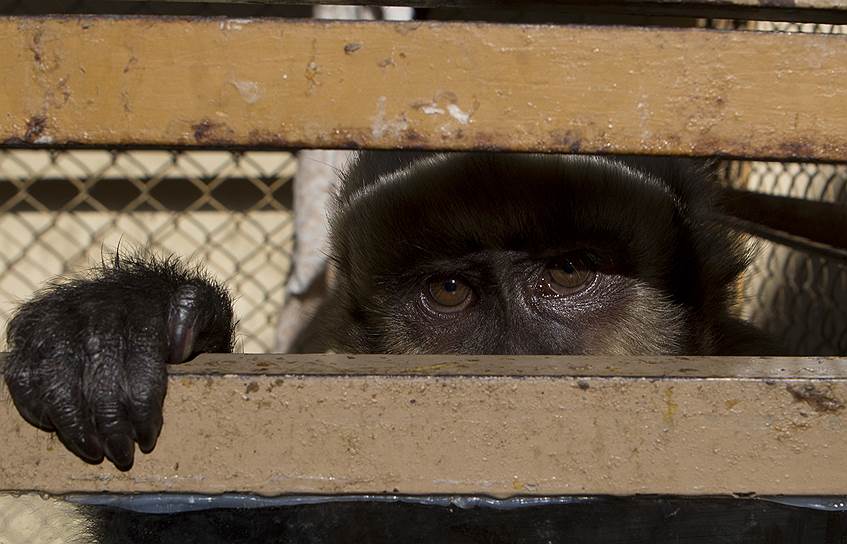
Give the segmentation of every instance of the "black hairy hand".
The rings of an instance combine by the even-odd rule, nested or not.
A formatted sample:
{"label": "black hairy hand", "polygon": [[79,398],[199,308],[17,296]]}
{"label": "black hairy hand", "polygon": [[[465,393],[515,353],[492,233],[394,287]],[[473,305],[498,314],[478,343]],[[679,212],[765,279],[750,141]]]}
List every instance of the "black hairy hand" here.
{"label": "black hairy hand", "polygon": [[233,328],[231,301],[226,290],[196,269],[188,269],[175,258],[159,259],[149,256],[115,257],[113,261],[100,267],[87,276],[51,285],[22,306],[9,324],[7,335],[10,350],[4,376],[16,407],[27,421],[43,430],[54,431],[69,450],[89,463],[101,463],[105,455],[120,470],[128,470],[133,465],[135,442],[145,454],[153,450],[162,427],[162,406],[166,390],[166,364],[183,362],[201,352],[232,352]]}

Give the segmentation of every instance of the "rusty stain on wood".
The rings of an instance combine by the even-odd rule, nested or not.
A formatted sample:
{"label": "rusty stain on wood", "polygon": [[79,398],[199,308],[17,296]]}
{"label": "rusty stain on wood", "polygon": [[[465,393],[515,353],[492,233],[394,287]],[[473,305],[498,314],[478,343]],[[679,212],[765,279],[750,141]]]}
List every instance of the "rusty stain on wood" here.
{"label": "rusty stain on wood", "polygon": [[822,412],[832,412],[844,409],[844,401],[834,397],[829,389],[813,383],[794,383],[787,386],[787,390],[793,395],[796,400],[804,402],[817,411]]}
{"label": "rusty stain on wood", "polygon": [[11,144],[166,145],[459,149],[500,149],[575,152],[719,155],[844,160],[847,150],[847,87],[837,83],[847,78],[847,36],[627,28],[508,26],[462,23],[295,22],[276,20],[62,17],[0,19],[0,76],[9,84],[0,99],[0,142]]}
{"label": "rusty stain on wood", "polygon": [[494,495],[667,493],[689,495],[734,493],[844,495],[847,491],[843,452],[847,450],[847,360],[834,358],[775,358],[348,356],[211,355],[171,368],[163,434],[153,454],[137,456],[135,468],[123,474],[107,466],[89,466],[69,454],[55,438],[26,424],[16,413],[5,390],[0,389],[0,485],[1,491],[92,492],[201,492],[246,491],[264,494],[303,493],[469,493]]}

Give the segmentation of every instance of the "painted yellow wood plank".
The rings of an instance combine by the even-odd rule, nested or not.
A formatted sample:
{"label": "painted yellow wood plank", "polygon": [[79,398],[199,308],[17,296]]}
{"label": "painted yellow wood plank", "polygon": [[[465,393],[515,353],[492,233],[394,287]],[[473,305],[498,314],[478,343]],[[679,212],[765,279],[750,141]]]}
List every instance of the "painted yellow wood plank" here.
{"label": "painted yellow wood plank", "polygon": [[580,152],[722,155],[843,160],[847,157],[847,66],[847,36],[643,28],[523,26],[450,23],[297,22],[281,20],[62,17],[0,19],[0,77],[5,83],[0,98],[0,141],[7,144],[164,145],[223,145],[348,148],[498,149]]}
{"label": "painted yellow wood plank", "polygon": [[530,495],[662,493],[696,495],[741,493],[847,495],[844,453],[847,449],[847,360],[832,358],[499,357],[324,355],[315,356],[215,355],[172,368],[165,407],[165,426],[155,452],[137,456],[134,468],[125,474],[107,466],[90,466],[70,455],[56,439],[27,425],[16,413],[5,390],[0,391],[0,491],[93,492],[170,492],[358,493]]}

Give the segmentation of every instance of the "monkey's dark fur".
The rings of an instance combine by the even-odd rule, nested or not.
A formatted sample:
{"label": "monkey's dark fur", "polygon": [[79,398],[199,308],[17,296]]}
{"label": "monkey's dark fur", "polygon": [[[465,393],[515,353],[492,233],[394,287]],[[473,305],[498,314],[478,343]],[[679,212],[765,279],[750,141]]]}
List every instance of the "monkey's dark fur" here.
{"label": "monkey's dark fur", "polygon": [[[715,221],[716,192],[704,168],[697,163],[674,159],[512,154],[436,154],[371,152],[362,154],[345,175],[332,220],[331,253],[337,285],[318,317],[328,346],[341,351],[391,353],[618,354],[766,354],[774,350],[759,332],[732,316],[737,280],[747,261],[740,239]],[[198,353],[232,351],[233,317],[228,293],[201,273],[170,259],[120,257],[86,278],[53,284],[21,308],[7,329],[11,351],[4,374],[16,406],[31,424],[57,433],[62,442],[80,458],[96,464],[106,458],[125,471],[133,464],[135,442],[145,453],[153,449],[161,427],[166,363],[179,363]],[[551,270],[570,281],[575,263],[585,269],[585,284],[561,297],[544,284]],[[441,282],[468,295],[460,307],[432,304],[432,286]]]}

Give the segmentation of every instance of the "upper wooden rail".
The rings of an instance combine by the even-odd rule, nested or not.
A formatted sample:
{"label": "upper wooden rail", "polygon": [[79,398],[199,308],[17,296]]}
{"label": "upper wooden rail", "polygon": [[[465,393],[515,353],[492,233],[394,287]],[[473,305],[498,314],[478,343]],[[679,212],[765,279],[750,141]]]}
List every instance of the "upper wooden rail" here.
{"label": "upper wooden rail", "polygon": [[106,465],[90,466],[70,455],[55,438],[24,423],[0,387],[0,491],[89,492],[253,492],[263,494],[312,493],[488,494],[492,496],[661,493],[689,495],[746,494],[846,495],[845,452],[847,448],[847,360],[834,358],[567,357],[348,356],[209,355],[188,364],[172,367],[165,407],[165,425],[155,452],[137,456],[134,468],[124,474]]}
{"label": "upper wooden rail", "polygon": [[847,146],[847,36],[736,32],[682,29],[525,26],[454,23],[361,23],[183,18],[37,17],[0,19],[0,79],[6,83],[0,97],[0,145],[80,145],[225,146],[535,150],[540,151],[744,156],[784,159],[846,160]]}
{"label": "upper wooden rail", "polygon": [[[639,8],[656,12],[663,9],[678,13],[730,14],[739,12],[779,15],[788,12],[820,10],[831,10],[836,11],[847,10],[847,0],[793,0],[789,1],[771,0],[603,0],[594,1],[582,0],[394,0],[392,5],[420,7],[468,7],[494,9],[505,8],[517,8],[524,9],[529,5],[543,11],[544,7],[565,6],[577,10],[585,8],[590,9],[600,6],[615,9],[625,9]],[[190,2],[242,4],[298,5],[333,4],[368,5],[383,6],[385,0],[155,0],[164,3]]]}
{"label": "upper wooden rail", "polygon": [[[676,5],[684,7],[693,6],[737,6],[770,8],[780,10],[795,8],[826,9],[847,9],[847,1],[841,0],[700,0],[693,1],[683,0],[521,0],[392,0],[392,5],[424,7],[457,7],[468,6],[497,8],[498,7],[524,7],[528,4],[533,5],[562,5],[577,6],[604,5]],[[309,5],[326,4],[372,5],[381,6],[385,5],[384,0],[154,0],[158,2],[201,2],[205,3],[256,4]]]}
{"label": "upper wooden rail", "polygon": [[[403,0],[392,4],[422,8],[460,8],[462,15],[487,17],[492,14],[500,14],[503,21],[508,21],[510,12],[525,15],[532,10],[537,21],[552,20],[563,14],[600,16],[625,14],[643,17],[692,17],[748,20],[793,21],[824,23],[847,23],[847,3],[843,0],[793,0],[789,2],[773,0],[701,0],[692,2],[685,0],[434,0]],[[280,7],[324,4],[385,5],[379,0],[157,0],[161,5],[208,2],[220,5],[241,6],[248,4],[260,4]],[[122,0],[125,5],[138,0]]]}
{"label": "upper wooden rail", "polygon": [[[704,0],[693,2],[680,0],[406,0],[397,4],[435,10],[418,13],[418,17],[435,19],[498,20],[505,22],[518,22],[515,17],[524,22],[563,22],[577,20],[589,20],[603,24],[625,21],[664,24],[670,23],[688,27],[696,18],[779,21],[839,24],[847,23],[847,2],[840,0],[777,1],[773,0]],[[88,0],[83,3],[63,3],[58,8],[54,2],[19,2],[14,5],[16,14],[86,13],[113,14],[138,12],[148,14],[227,14],[240,17],[245,14],[267,16],[307,16],[311,5],[326,4],[383,5],[380,0],[158,0],[151,1],[126,0]]]}

